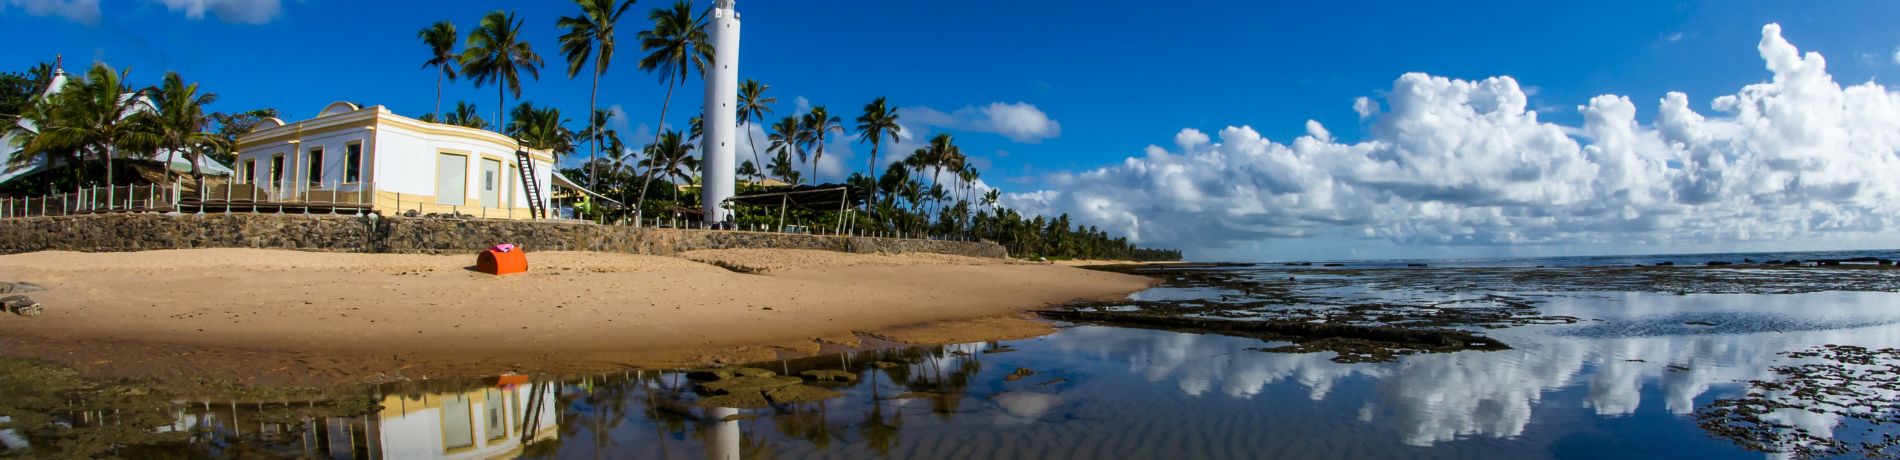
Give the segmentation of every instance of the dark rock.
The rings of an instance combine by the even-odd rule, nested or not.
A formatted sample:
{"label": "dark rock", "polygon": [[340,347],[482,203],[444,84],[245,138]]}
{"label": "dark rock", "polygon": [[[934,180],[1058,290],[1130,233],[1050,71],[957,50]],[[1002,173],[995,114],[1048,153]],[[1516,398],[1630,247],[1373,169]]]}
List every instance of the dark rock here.
{"label": "dark rock", "polygon": [[800,372],[800,375],[818,381],[852,382],[857,380],[857,375],[851,372],[840,370],[809,370]]}
{"label": "dark rock", "polygon": [[40,315],[42,311],[42,306],[28,297],[23,295],[15,295],[0,298],[0,310],[18,315],[31,317]]}
{"label": "dark rock", "polygon": [[1721,266],[1728,266],[1733,264],[1731,262],[1721,261],[1708,261],[1705,265],[1710,267]]}

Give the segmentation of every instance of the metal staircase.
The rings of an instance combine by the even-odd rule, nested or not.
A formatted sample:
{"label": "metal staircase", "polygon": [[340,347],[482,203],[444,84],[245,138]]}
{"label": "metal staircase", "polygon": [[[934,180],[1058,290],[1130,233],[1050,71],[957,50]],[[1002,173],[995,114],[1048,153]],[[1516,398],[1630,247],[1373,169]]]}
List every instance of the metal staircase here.
{"label": "metal staircase", "polygon": [[546,203],[543,201],[533,162],[529,153],[524,150],[517,150],[516,155],[519,173],[524,190],[529,203],[531,218],[540,219],[545,219],[547,215]]}

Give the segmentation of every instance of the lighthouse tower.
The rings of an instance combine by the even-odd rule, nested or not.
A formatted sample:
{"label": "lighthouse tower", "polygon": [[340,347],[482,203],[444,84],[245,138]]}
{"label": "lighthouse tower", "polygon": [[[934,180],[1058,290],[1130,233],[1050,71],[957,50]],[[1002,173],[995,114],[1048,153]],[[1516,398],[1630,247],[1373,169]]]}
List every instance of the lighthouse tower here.
{"label": "lighthouse tower", "polygon": [[730,219],[731,212],[722,206],[725,200],[734,195],[735,183],[736,122],[740,25],[739,15],[734,8],[735,0],[715,0],[712,15],[710,38],[714,46],[714,57],[710,74],[705,76],[705,100],[703,108],[702,163],[702,207],[705,223],[725,222]]}

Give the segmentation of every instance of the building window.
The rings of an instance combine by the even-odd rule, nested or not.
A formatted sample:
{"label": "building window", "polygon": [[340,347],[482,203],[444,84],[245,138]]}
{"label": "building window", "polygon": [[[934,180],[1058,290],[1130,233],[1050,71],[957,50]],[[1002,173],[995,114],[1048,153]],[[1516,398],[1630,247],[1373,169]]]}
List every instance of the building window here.
{"label": "building window", "polygon": [[356,183],[360,182],[360,172],[362,147],[362,143],[354,143],[346,145],[346,154],[344,160],[344,182],[351,183]]}
{"label": "building window", "polygon": [[308,160],[308,182],[316,186],[322,182],[323,162],[323,152],[322,148],[311,148],[308,152],[307,156]]}
{"label": "building window", "polygon": [[256,169],[257,163],[255,159],[246,159],[241,173],[240,182],[254,182],[257,180],[256,175]]}
{"label": "building window", "polygon": [[269,175],[270,181],[273,187],[280,186],[284,178],[284,156],[281,154],[272,156],[269,168]]}

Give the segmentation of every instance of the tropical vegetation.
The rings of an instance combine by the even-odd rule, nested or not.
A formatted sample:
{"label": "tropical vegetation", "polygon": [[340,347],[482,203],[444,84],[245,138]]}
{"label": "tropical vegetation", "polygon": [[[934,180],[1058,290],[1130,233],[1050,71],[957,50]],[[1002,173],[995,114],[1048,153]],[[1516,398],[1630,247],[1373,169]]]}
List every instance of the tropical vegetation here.
{"label": "tropical vegetation", "polygon": [[[588,104],[578,124],[557,107],[523,100],[507,106],[508,97],[522,98],[522,79],[538,79],[541,59],[523,33],[525,22],[509,11],[489,12],[463,40],[451,22],[441,21],[419,31],[437,87],[435,109],[418,117],[425,121],[497,131],[516,139],[525,147],[550,151],[560,160],[588,151],[561,171],[611,201],[582,200],[575,209],[588,220],[646,225],[697,220],[702,117],[692,117],[683,131],[666,125],[673,92],[711,64],[713,51],[707,31],[708,15],[682,0],[649,12],[647,29],[635,33],[642,54],[636,66],[657,76],[665,90],[654,134],[635,141],[608,125],[626,127],[625,112],[601,109],[599,84],[612,64],[618,27],[631,12],[633,0],[575,0],[578,12],[555,21],[569,79],[591,72]],[[741,192],[762,190],[777,184],[808,187],[839,179],[852,195],[846,211],[740,206],[733,210],[737,226],[758,229],[791,226],[877,236],[993,240],[1020,256],[1133,259],[1176,259],[1179,252],[1144,248],[1066,215],[1044,216],[1011,210],[1003,193],[984,182],[981,170],[950,133],[912,134],[899,124],[901,111],[884,96],[865,103],[857,114],[833,114],[822,104],[775,116],[773,86],[749,78],[738,85],[737,128],[743,129],[749,158],[737,165]],[[53,70],[43,64],[19,73],[0,73],[0,125],[14,146],[72,166],[66,176],[40,175],[47,187],[113,183],[112,160],[130,158],[165,161],[180,155],[192,163],[191,178],[201,180],[197,166],[204,158],[229,163],[238,136],[279,115],[270,107],[218,112],[208,110],[219,98],[175,73],[167,73],[156,86],[137,88],[127,80],[128,73],[100,64],[70,78],[60,91],[46,92]],[[497,103],[492,121],[466,100],[443,108],[442,87],[460,77],[478,88],[495,87]],[[841,135],[869,147],[864,170],[822,166]],[[21,167],[35,155],[15,155],[9,167]]]}

